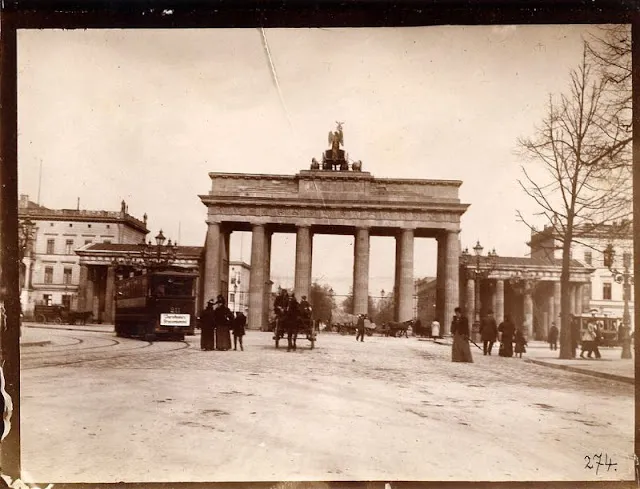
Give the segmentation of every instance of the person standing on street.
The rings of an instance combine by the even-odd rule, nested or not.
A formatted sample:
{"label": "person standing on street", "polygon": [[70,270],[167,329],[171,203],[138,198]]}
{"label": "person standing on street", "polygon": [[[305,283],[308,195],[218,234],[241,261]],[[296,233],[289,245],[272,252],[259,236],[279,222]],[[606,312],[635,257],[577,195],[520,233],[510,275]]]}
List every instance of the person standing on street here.
{"label": "person standing on street", "polygon": [[559,333],[558,329],[554,322],[553,322],[549,331],[548,336],[548,340],[550,347],[551,350],[557,350],[557,344]]}
{"label": "person standing on street", "polygon": [[435,339],[439,338],[440,336],[440,324],[438,320],[434,319],[431,324],[431,337]]}
{"label": "person standing on street", "polygon": [[463,315],[460,306],[454,309],[455,315],[452,321],[451,327],[451,331],[453,335],[452,356],[452,362],[458,362],[473,363],[469,342],[470,331],[468,318]]}
{"label": "person standing on street", "polygon": [[233,321],[234,350],[237,350],[237,344],[239,341],[241,351],[243,351],[243,336],[245,335],[246,317],[241,311],[238,311]]}
{"label": "person standing on street", "polygon": [[499,325],[498,330],[501,334],[501,338],[500,339],[501,343],[499,351],[499,355],[503,357],[513,357],[513,340],[515,332],[515,326],[511,320],[510,316],[506,315],[504,321]]}
{"label": "person standing on street", "polygon": [[356,341],[360,340],[362,342],[364,341],[365,331],[365,321],[366,315],[364,314],[359,314],[356,329]]}
{"label": "person standing on street", "polygon": [[292,294],[289,299],[287,306],[285,321],[286,325],[288,340],[288,346],[287,351],[296,350],[296,344],[298,329],[298,322],[300,319],[300,311],[299,304],[294,294]]}
{"label": "person standing on street", "polygon": [[516,329],[514,341],[515,343],[515,352],[516,356],[519,355],[519,358],[522,358],[522,354],[526,352],[527,341],[524,335],[521,327]]}
{"label": "person standing on street", "polygon": [[214,300],[212,299],[207,302],[207,306],[202,312],[199,319],[200,320],[201,336],[201,349],[205,351],[210,351],[215,349],[215,336],[214,313]]}
{"label": "person standing on street", "polygon": [[222,295],[218,295],[215,304],[219,306],[214,311],[214,322],[216,329],[216,349],[220,351],[225,351],[231,349],[231,344],[230,327],[232,326],[233,318],[233,314],[226,305],[226,301]]}
{"label": "person standing on street", "polygon": [[489,310],[486,316],[482,320],[480,326],[480,330],[481,338],[483,342],[483,353],[486,357],[486,355],[491,355],[493,346],[497,338],[498,333],[497,324],[495,319],[493,315],[493,311]]}

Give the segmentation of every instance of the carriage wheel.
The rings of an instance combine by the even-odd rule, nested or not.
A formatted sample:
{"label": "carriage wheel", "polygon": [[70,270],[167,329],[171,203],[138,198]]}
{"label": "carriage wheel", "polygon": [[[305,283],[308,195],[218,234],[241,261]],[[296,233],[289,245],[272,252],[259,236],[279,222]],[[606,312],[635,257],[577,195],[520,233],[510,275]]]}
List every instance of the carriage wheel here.
{"label": "carriage wheel", "polygon": [[46,317],[42,314],[37,314],[35,318],[36,322],[41,323],[46,323]]}
{"label": "carriage wheel", "polygon": [[62,318],[58,316],[58,317],[55,318],[53,322],[57,325],[61,325],[62,323]]}

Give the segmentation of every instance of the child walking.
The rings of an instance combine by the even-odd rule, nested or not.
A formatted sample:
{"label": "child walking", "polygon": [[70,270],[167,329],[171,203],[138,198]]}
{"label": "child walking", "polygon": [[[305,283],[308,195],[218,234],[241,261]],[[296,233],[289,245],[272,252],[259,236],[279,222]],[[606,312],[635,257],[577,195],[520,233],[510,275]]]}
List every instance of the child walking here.
{"label": "child walking", "polygon": [[241,351],[243,351],[243,336],[245,335],[246,317],[242,312],[238,311],[234,319],[233,324],[234,350],[237,350],[237,344],[239,341]]}
{"label": "child walking", "polygon": [[522,354],[526,352],[526,348],[525,348],[528,343],[523,333],[521,328],[519,327],[516,331],[514,340],[515,344],[515,355],[522,359]]}

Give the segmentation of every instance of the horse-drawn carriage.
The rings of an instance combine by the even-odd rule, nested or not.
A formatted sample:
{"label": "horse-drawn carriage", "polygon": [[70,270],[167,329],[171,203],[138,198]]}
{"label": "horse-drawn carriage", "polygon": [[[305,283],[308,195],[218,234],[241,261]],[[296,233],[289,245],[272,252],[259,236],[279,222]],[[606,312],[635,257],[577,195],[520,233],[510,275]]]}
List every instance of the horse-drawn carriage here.
{"label": "horse-drawn carriage", "polygon": [[[292,340],[293,348],[296,349],[296,342],[298,337],[303,336],[311,343],[310,348],[313,350],[317,336],[317,330],[316,323],[310,314],[300,314],[296,320],[296,326],[292,331]],[[283,312],[277,312],[276,317],[273,338],[275,342],[275,347],[279,349],[279,341],[286,339],[288,343],[289,326],[288,319]]]}
{"label": "horse-drawn carriage", "polygon": [[85,325],[87,321],[91,319],[92,315],[92,311],[79,311],[71,310],[63,305],[47,305],[37,304],[35,306],[33,315],[36,322],[41,323],[52,323],[60,325],[64,323],[74,325],[78,323]]}
{"label": "horse-drawn carriage", "polygon": [[379,332],[385,336],[397,337],[401,337],[403,336],[408,338],[408,333],[410,326],[411,328],[415,320],[408,320],[401,322],[388,322],[383,324]]}

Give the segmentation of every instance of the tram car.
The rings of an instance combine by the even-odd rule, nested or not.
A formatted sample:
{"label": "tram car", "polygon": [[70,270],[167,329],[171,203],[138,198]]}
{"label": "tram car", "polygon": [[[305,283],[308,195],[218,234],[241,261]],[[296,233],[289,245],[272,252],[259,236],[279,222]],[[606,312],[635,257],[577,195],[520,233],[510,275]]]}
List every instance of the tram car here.
{"label": "tram car", "polygon": [[197,272],[187,271],[183,269],[148,270],[142,275],[120,279],[116,283],[115,314],[115,334],[120,337],[129,337],[152,341],[159,338],[173,339],[182,341],[186,335],[193,335],[196,321],[196,290]]}
{"label": "tram car", "polygon": [[583,314],[572,317],[572,328],[574,332],[578,333],[577,343],[580,344],[583,333],[587,331],[588,325],[591,323],[597,326],[600,336],[600,346],[615,346],[619,345],[618,336],[618,328],[621,323],[621,319],[606,316],[591,314]]}

